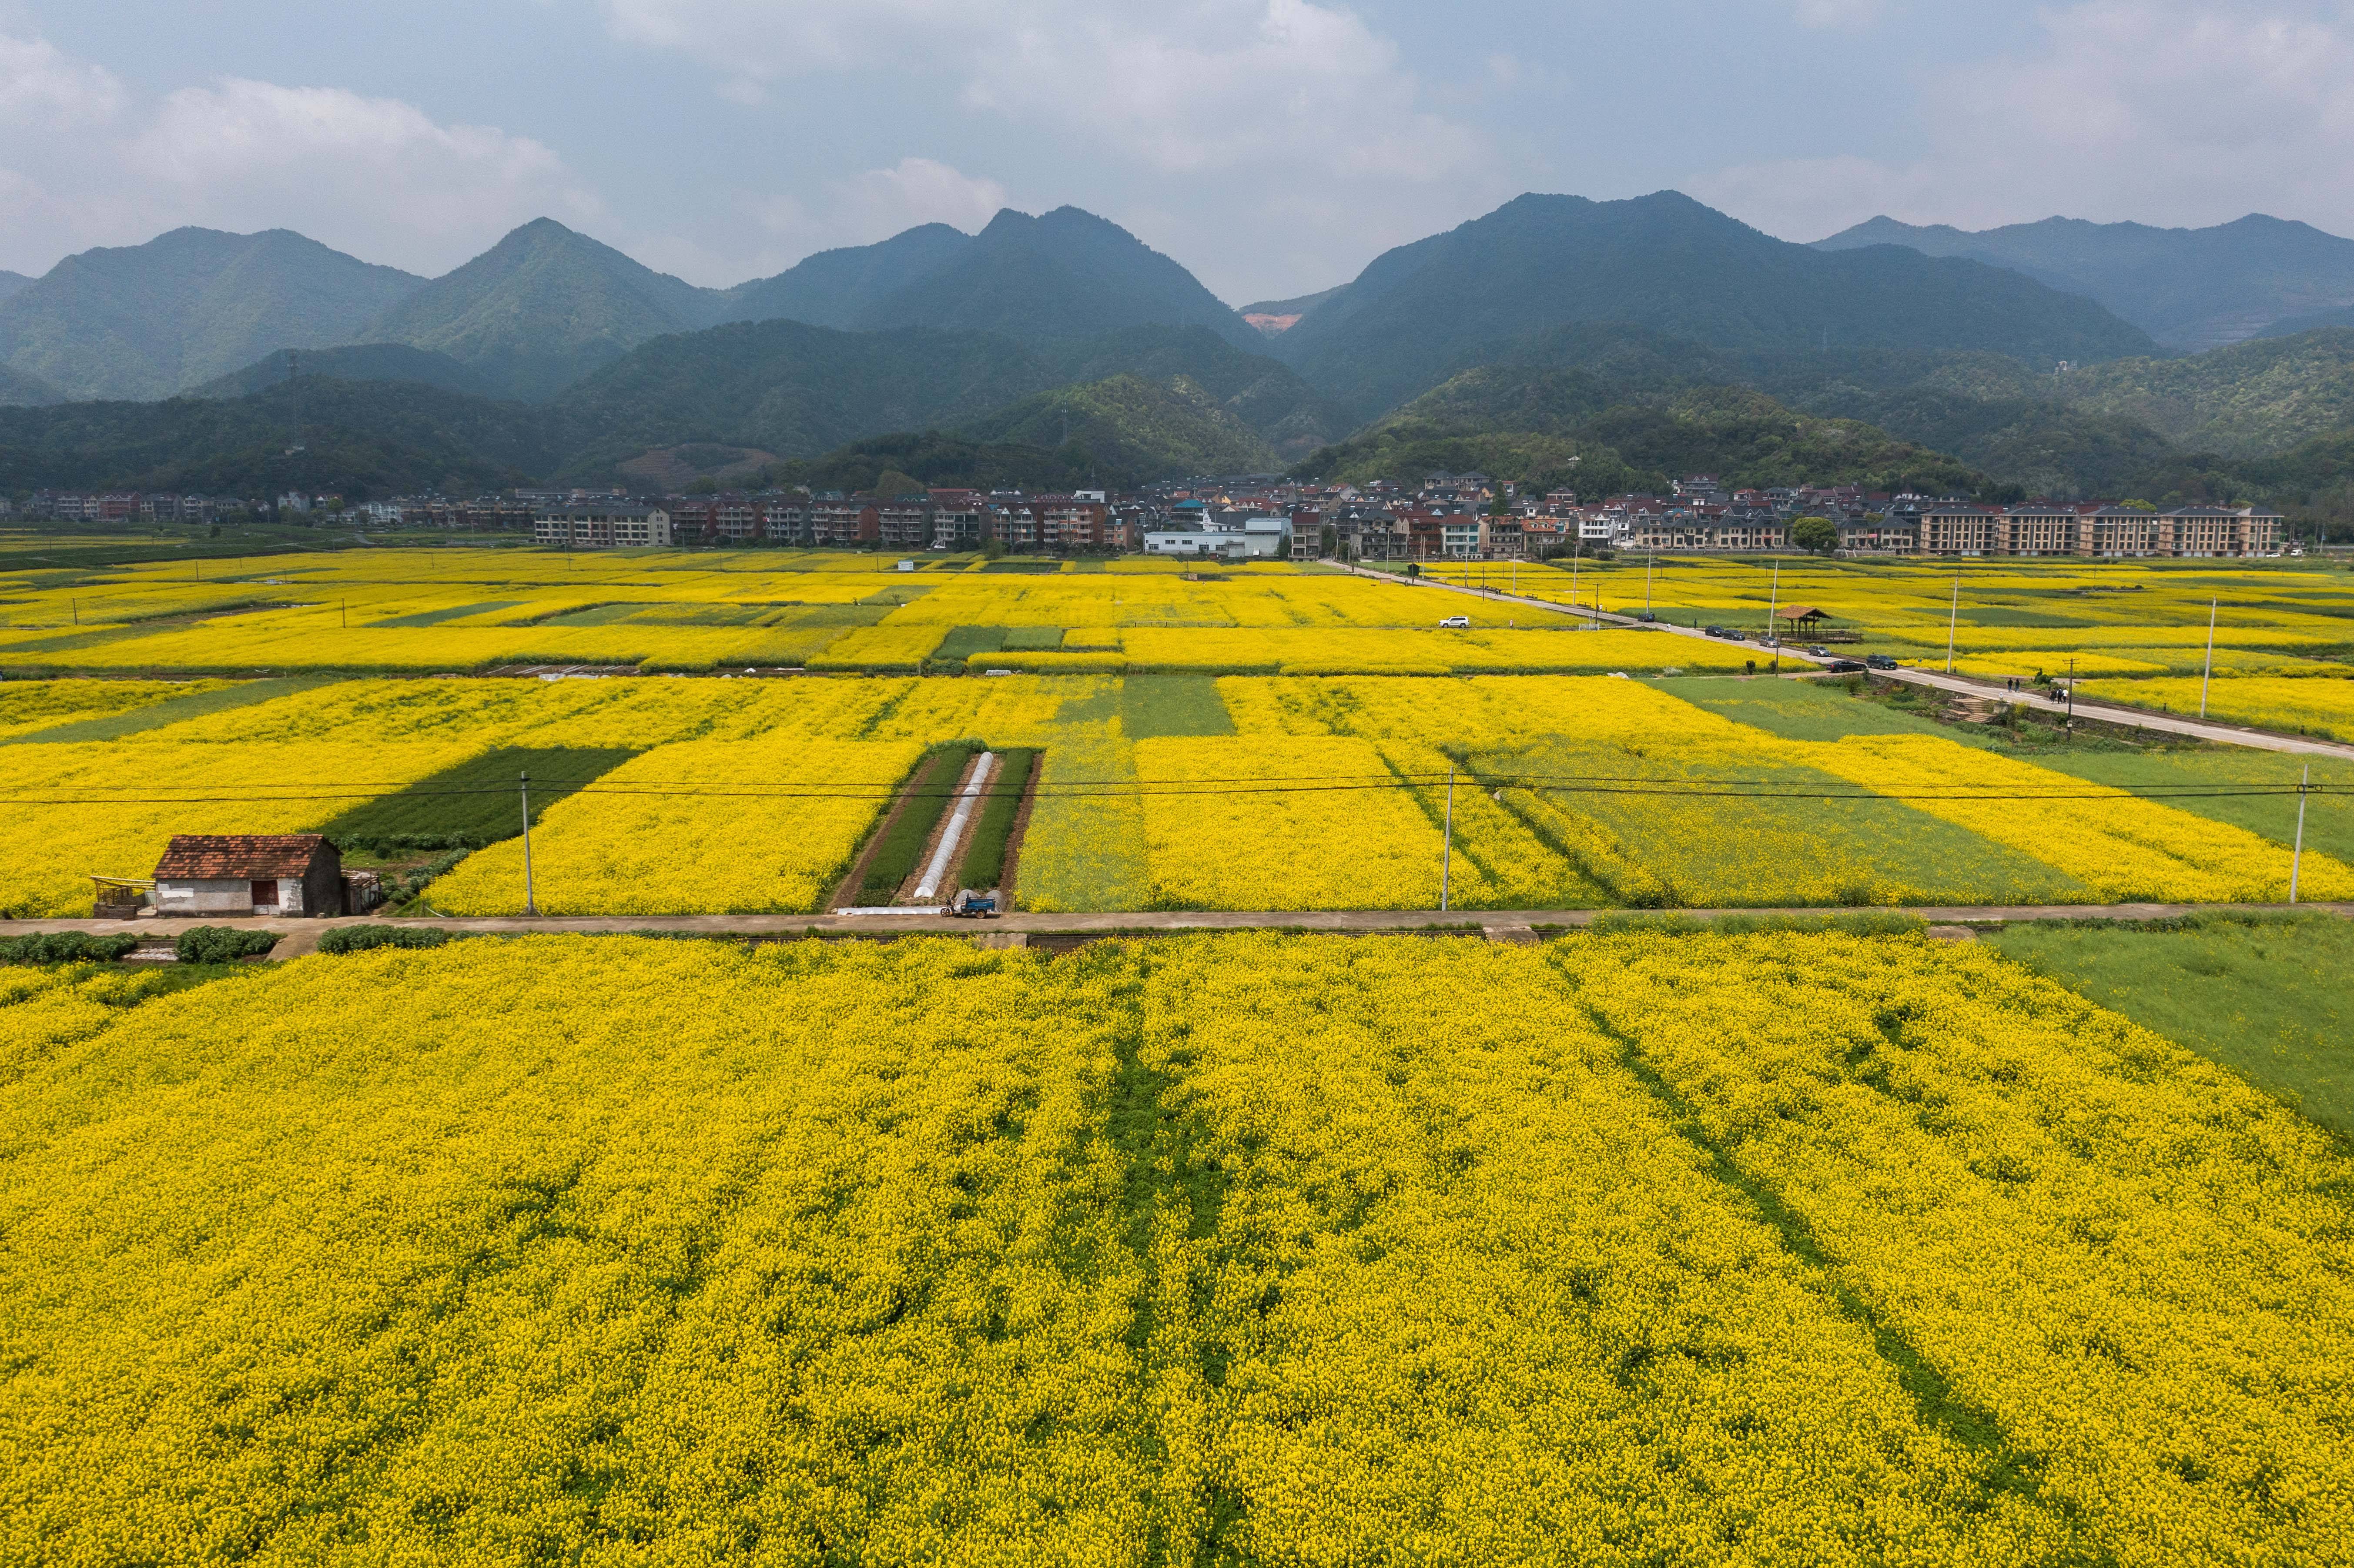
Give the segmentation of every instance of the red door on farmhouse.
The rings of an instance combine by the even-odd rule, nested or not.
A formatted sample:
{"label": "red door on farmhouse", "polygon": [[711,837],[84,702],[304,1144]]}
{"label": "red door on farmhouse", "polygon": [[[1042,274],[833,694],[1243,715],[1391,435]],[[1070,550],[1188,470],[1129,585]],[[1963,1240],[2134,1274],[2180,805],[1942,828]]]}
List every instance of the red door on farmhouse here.
{"label": "red door on farmhouse", "polygon": [[279,907],[280,900],[279,884],[275,879],[266,880],[256,880],[250,882],[251,902],[257,911],[267,909],[273,912]]}

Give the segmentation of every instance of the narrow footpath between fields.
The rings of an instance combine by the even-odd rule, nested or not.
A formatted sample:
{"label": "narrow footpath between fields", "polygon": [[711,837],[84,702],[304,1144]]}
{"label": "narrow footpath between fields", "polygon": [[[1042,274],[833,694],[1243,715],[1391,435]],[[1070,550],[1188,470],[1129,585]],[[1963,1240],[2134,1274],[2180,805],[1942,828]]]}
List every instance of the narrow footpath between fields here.
{"label": "narrow footpath between fields", "polygon": [[[2217,743],[2296,754],[2354,759],[2354,746],[2103,703],[2077,702],[2073,715],[2092,722],[2160,731]],[[1661,622],[1640,622],[1632,618],[1428,578],[1407,578],[1354,565],[1351,572],[1383,581],[1400,582],[1467,595],[1490,602],[1571,616],[1585,622],[1708,641],[1705,630]],[[1999,683],[1902,667],[1872,672],[1874,678],[1894,680],[1972,697],[1988,697],[2045,713],[2069,715],[2069,704],[2030,692],[2008,690]],[[1826,661],[1786,645],[1776,651],[1758,645],[1763,657],[1778,656],[1804,666],[1800,673],[1813,676]]]}
{"label": "narrow footpath between fields", "polygon": [[1647,911],[1616,909],[1500,910],[1013,913],[987,919],[960,919],[928,914],[854,916],[777,914],[641,916],[237,918],[104,920],[68,918],[0,921],[0,940],[39,932],[77,931],[98,935],[131,934],[162,945],[193,924],[217,925],[280,933],[283,938],[270,957],[282,959],[310,954],[327,930],[368,924],[440,927],[462,935],[631,934],[779,938],[802,937],[868,938],[955,934],[1009,947],[1194,931],[1271,930],[1349,935],[1477,933],[1497,941],[1534,941],[1543,933],[1580,929],[1608,915],[1660,915],[1706,921],[1721,918],[1813,918],[1879,915],[1919,917],[1936,934],[1965,936],[1975,927],[2054,920],[2150,921],[2195,915],[2319,913],[2354,919],[2354,903],[2301,903],[2297,905],[2140,904],[2090,906],[1915,906],[1902,908],[1813,907]]}

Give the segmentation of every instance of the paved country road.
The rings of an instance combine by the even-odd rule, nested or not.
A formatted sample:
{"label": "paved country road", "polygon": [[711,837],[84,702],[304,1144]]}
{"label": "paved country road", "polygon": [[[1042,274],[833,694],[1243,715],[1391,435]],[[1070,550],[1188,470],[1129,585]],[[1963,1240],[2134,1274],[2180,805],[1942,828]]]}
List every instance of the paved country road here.
{"label": "paved country road", "polygon": [[[2107,704],[2081,701],[2073,705],[2073,716],[2088,721],[2164,732],[2212,742],[2293,754],[2354,760],[2354,746]],[[1704,630],[1660,622],[1639,622],[1630,617],[1566,606],[1490,589],[1440,582],[1431,578],[1407,578],[1362,567],[1352,567],[1357,575],[1470,596],[1486,601],[1573,617],[1582,621],[1632,630],[1644,628],[1668,635],[1707,640]],[[2052,714],[2068,714],[2069,705],[2029,692],[2010,692],[1999,683],[1909,668],[1872,672],[1875,678],[1902,681],[1971,697],[1987,697]],[[1812,674],[1825,661],[1787,646],[1776,650],[1757,646],[1761,661],[1778,655]]]}
{"label": "paved country road", "polygon": [[280,933],[282,938],[271,958],[287,959],[314,952],[320,937],[334,928],[372,924],[440,927],[457,933],[482,935],[641,933],[722,938],[885,938],[925,934],[1003,938],[1009,944],[1204,931],[1265,929],[1346,935],[1479,933],[1496,940],[1533,940],[1538,933],[1581,929],[1605,915],[1670,914],[1704,921],[1723,917],[1811,917],[1879,914],[1906,915],[1958,933],[1973,927],[2050,920],[2148,921],[2200,914],[2313,912],[2354,919],[2354,903],[2307,903],[2296,906],[2159,904],[2076,906],[1916,906],[1898,909],[1812,908],[1649,911],[1576,909],[1500,911],[1336,911],[1015,913],[982,921],[932,916],[738,915],[578,917],[355,917],[338,919],[280,917],[110,920],[66,918],[0,921],[0,939],[40,932],[78,931],[99,935],[127,933],[162,943],[193,925],[212,924]]}

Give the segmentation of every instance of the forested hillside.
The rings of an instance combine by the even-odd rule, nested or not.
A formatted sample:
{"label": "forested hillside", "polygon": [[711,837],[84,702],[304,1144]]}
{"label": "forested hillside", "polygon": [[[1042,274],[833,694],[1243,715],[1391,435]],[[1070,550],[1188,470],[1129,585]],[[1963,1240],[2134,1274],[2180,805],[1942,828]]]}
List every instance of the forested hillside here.
{"label": "forested hillside", "polygon": [[246,236],[186,227],[141,246],[92,249],[68,258],[45,276],[0,301],[0,362],[80,398],[158,398],[237,370],[272,350],[355,342],[370,320],[424,284],[423,280],[395,269],[372,265],[283,229]]}
{"label": "forested hillside", "polygon": [[2105,358],[2151,350],[2151,339],[2089,300],[2055,291],[2015,272],[1967,260],[1935,260],[1890,246],[1834,254],[1775,239],[1673,192],[1601,204],[1575,197],[1524,196],[1475,222],[1387,253],[1270,344],[1311,383],[1367,417],[1416,396],[1513,340],[1578,321],[1631,323],[1734,354],[1790,354],[1811,347],[1994,350],[2036,361]]}
{"label": "forested hillside", "polygon": [[1354,482],[1473,469],[1543,488],[1568,485],[1587,495],[1664,490],[1676,476],[1704,471],[1735,485],[1774,486],[1809,482],[1861,483],[1872,489],[1983,492],[1996,482],[1950,456],[1911,443],[1862,422],[1801,414],[1751,388],[1702,387],[1657,399],[1594,406],[1582,382],[1564,402],[1548,401],[1534,389],[1559,384],[1559,373],[1541,373],[1534,383],[1508,372],[1477,371],[1459,376],[1357,436],[1299,461],[1294,472]]}
{"label": "forested hillside", "polygon": [[958,427],[957,433],[988,444],[1011,444],[1047,449],[1097,476],[1099,483],[1131,485],[1153,479],[1189,474],[1269,471],[1280,466],[1272,449],[1198,385],[1181,376],[1161,383],[1127,373],[1096,382],[1057,387]]}

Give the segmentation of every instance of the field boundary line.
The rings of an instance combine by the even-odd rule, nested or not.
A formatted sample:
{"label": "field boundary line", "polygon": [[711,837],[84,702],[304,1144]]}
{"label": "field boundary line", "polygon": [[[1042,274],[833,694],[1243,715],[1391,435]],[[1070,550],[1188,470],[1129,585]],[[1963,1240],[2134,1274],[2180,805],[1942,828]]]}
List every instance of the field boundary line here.
{"label": "field boundary line", "polygon": [[1607,916],[1695,920],[1817,919],[1880,916],[1916,918],[1932,927],[1977,927],[2054,921],[2140,923],[2187,917],[2312,914],[2354,919],[2354,903],[2307,902],[2296,904],[2154,904],[1867,907],[1831,906],[1696,909],[1599,909],[1351,911],[1145,911],[1008,914],[982,921],[927,915],[840,916],[820,914],[553,916],[152,917],[133,920],[63,917],[0,920],[0,939],[45,932],[134,935],[164,943],[196,924],[274,931],[291,938],[279,956],[309,950],[329,930],[374,924],[482,935],[648,933],[777,938],[803,937],[886,938],[907,936],[1019,933],[1034,938],[1144,938],[1177,932],[1272,930],[1299,934],[1479,936],[1490,927],[1524,927],[1539,934],[1579,931]]}

